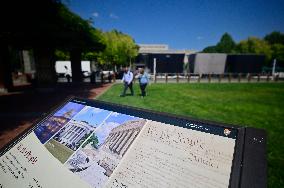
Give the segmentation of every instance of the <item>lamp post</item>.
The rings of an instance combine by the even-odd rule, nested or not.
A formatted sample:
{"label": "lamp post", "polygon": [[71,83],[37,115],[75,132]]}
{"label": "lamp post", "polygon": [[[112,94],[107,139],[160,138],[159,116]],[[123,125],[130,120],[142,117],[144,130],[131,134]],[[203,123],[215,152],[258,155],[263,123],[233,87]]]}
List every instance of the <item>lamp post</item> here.
{"label": "lamp post", "polygon": [[153,61],[153,68],[154,80],[156,83],[156,58],[154,58]]}
{"label": "lamp post", "polygon": [[272,74],[272,79],[274,79],[275,71],[276,63],[276,59],[273,60]]}

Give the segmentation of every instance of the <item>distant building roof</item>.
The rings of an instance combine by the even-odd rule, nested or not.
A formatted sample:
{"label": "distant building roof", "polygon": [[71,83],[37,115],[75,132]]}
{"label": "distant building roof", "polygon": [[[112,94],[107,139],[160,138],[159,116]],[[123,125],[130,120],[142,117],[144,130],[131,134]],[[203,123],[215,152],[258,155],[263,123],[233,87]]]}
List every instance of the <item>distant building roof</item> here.
{"label": "distant building roof", "polygon": [[152,53],[153,54],[188,54],[195,53],[195,51],[191,50],[181,50],[169,49],[169,45],[165,44],[139,44],[139,53],[141,54],[145,53],[146,54]]}
{"label": "distant building roof", "polygon": [[168,50],[169,48],[170,47],[166,44],[139,44],[140,50]]}

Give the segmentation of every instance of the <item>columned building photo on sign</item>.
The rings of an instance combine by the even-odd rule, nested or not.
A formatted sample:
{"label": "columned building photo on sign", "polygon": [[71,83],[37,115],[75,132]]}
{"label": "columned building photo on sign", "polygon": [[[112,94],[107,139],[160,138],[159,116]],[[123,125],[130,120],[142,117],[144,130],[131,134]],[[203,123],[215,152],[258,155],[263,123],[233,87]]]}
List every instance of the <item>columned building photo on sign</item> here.
{"label": "columned building photo on sign", "polygon": [[[146,120],[142,119],[131,119],[133,120],[128,120],[113,128],[109,132],[102,143],[95,147],[90,143],[84,146],[80,149],[66,162],[66,166],[73,172],[80,176],[84,180],[88,182],[92,187],[103,187],[106,182],[130,147],[146,122]],[[88,143],[88,140],[96,137],[100,137],[96,130],[91,137],[86,141]],[[109,126],[107,123],[102,126]]]}
{"label": "columned building photo on sign", "polygon": [[104,143],[100,146],[99,151],[99,157],[98,155],[99,160],[98,164],[106,170],[106,171],[105,175],[110,176],[118,164],[121,159],[135,139],[142,128],[146,121],[147,120],[130,120],[132,121],[128,121],[121,125],[113,129],[109,135]]}
{"label": "columned building photo on sign", "polygon": [[70,120],[72,116],[75,112],[72,109],[68,111],[61,115],[54,115],[48,119],[42,124],[35,129],[35,133],[41,142],[41,143],[45,143],[47,141]]}
{"label": "columned building photo on sign", "polygon": [[106,151],[113,153],[115,153],[121,157],[125,154],[127,150],[138,134],[142,128],[145,122],[145,120],[133,120],[125,123],[113,129],[112,130],[105,142],[102,144],[101,148],[102,148]]}
{"label": "columned building photo on sign", "polygon": [[51,117],[35,130],[35,133],[38,137],[41,142],[44,143],[53,135],[66,123],[70,120],[69,118],[63,115],[64,116],[53,116]]}
{"label": "columned building photo on sign", "polygon": [[90,125],[89,124],[89,123],[85,121],[81,121],[71,120],[54,138],[56,140],[60,143],[68,147],[73,150],[75,150],[79,147],[78,145],[81,139],[87,135],[94,131],[95,127]]}

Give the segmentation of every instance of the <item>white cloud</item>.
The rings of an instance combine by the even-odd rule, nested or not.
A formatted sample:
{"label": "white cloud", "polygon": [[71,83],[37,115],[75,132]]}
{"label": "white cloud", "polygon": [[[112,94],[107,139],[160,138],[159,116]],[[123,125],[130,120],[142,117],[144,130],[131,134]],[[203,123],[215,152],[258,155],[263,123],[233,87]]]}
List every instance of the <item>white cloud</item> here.
{"label": "white cloud", "polygon": [[113,19],[118,19],[119,17],[113,13],[110,13],[109,17]]}
{"label": "white cloud", "polygon": [[98,12],[94,12],[93,11],[92,16],[97,17],[99,17],[99,13]]}
{"label": "white cloud", "polygon": [[78,114],[78,115],[82,115],[86,113],[88,113],[89,109],[93,107],[87,106],[85,106]]}
{"label": "white cloud", "polygon": [[[95,132],[97,133],[95,134],[102,134],[104,135],[109,134],[112,129],[120,125],[119,123],[115,122],[105,122],[105,123],[98,127]],[[103,134],[104,133],[106,134]]]}
{"label": "white cloud", "polygon": [[94,108],[92,112],[95,113],[100,113],[104,111],[104,110],[98,108]]}
{"label": "white cloud", "polygon": [[98,137],[100,144],[102,144],[108,136],[112,130],[114,128],[120,125],[120,124],[115,122],[111,122],[107,123],[105,122],[104,124],[98,127],[95,131],[95,133]]}
{"label": "white cloud", "polygon": [[202,36],[197,36],[197,40],[201,40],[205,37]]}
{"label": "white cloud", "polygon": [[116,112],[112,112],[111,116],[116,117],[120,114]]}
{"label": "white cloud", "polygon": [[97,114],[103,112],[103,110],[101,109],[88,106],[86,106],[80,111],[81,112],[77,114],[74,118],[85,115],[86,114],[88,114],[92,116],[92,114]]}

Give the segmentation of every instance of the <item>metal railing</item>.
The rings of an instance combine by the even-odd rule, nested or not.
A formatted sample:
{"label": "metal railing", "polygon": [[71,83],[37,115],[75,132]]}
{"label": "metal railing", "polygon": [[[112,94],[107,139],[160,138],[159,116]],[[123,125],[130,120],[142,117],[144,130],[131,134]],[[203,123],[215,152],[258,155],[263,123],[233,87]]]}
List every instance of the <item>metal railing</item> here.
{"label": "metal railing", "polygon": [[151,81],[154,83],[208,83],[247,83],[254,82],[252,83],[261,82],[273,82],[284,81],[284,78],[280,78],[279,75],[275,75],[263,73],[255,74],[257,73],[235,73],[213,74],[196,74],[190,73],[186,74],[182,73],[157,73],[156,75],[150,74]]}

